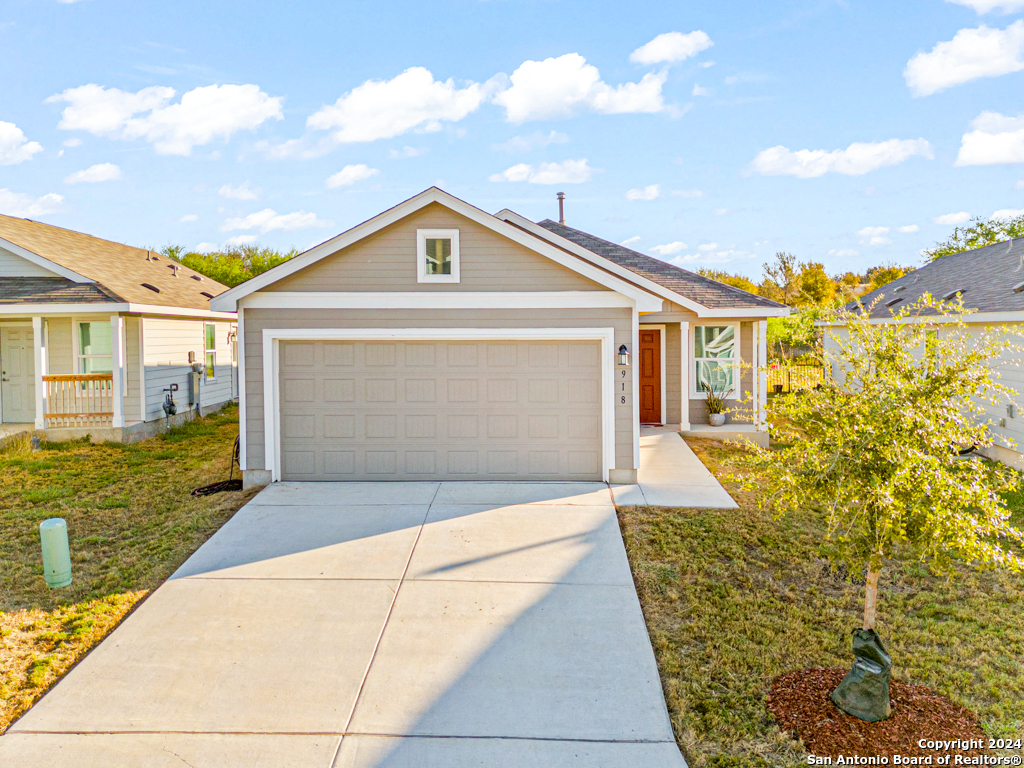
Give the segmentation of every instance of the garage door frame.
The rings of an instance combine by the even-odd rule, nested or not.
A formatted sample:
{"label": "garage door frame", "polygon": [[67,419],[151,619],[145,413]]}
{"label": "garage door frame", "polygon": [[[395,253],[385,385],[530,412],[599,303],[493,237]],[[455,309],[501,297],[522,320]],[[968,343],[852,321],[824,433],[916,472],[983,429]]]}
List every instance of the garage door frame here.
{"label": "garage door frame", "polygon": [[615,460],[614,369],[614,328],[568,328],[422,328],[400,329],[372,328],[300,328],[263,330],[263,373],[265,441],[266,450],[265,469],[270,471],[272,482],[281,480],[280,414],[279,385],[280,341],[313,341],[336,340],[371,341],[380,340],[411,341],[558,340],[597,340],[601,342],[601,351],[602,479],[607,482]]}

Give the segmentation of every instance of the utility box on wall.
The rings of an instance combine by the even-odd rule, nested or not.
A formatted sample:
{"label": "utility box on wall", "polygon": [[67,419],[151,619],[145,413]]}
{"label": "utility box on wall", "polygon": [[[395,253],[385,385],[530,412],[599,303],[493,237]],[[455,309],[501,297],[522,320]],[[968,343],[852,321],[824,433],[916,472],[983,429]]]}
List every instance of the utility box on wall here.
{"label": "utility box on wall", "polygon": [[200,405],[200,388],[201,374],[196,371],[191,371],[188,375],[188,387],[189,405]]}

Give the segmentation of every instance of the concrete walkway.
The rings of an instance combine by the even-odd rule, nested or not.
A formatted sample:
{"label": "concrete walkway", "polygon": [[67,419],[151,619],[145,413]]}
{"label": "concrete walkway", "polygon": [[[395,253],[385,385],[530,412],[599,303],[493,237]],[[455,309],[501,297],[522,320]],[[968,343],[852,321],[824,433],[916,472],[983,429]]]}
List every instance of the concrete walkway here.
{"label": "concrete walkway", "polygon": [[166,766],[272,768],[416,768],[478,766],[686,768],[673,738],[654,658],[629,569],[609,489],[603,484],[402,483],[378,484],[280,484],[267,488],[237,514],[76,668],[0,738],[0,765],[90,768]]}
{"label": "concrete walkway", "polygon": [[676,431],[644,428],[640,434],[640,465],[638,473],[638,484],[611,486],[616,506],[641,506],[687,508],[734,508],[738,506],[721,484],[704,465]]}

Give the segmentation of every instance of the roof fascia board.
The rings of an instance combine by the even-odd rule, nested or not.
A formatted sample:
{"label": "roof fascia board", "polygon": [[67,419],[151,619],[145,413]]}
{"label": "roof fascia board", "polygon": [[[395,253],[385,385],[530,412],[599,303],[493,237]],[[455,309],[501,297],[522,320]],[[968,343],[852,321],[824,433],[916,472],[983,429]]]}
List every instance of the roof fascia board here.
{"label": "roof fascia board", "polygon": [[613,273],[669,300],[681,305],[703,317],[710,309],[657,283],[596,254],[583,247],[544,228],[509,209],[504,209],[494,215],[498,218],[515,224],[537,237],[549,242]]}
{"label": "roof fascia board", "polygon": [[524,246],[599,284],[639,301],[652,291],[642,289],[631,283],[609,274],[592,263],[581,263],[549,243],[528,234],[518,228],[436,188],[432,187],[410,199],[298,256],[218,296],[210,304],[220,310],[236,309],[238,300],[296,272],[394,223],[431,203],[436,202]]}
{"label": "roof fascia board", "polygon": [[[790,308],[766,308],[732,308],[710,309],[702,316],[710,319],[723,318],[741,318],[760,319],[789,316]],[[665,312],[661,313],[651,313],[642,315],[647,320],[661,320],[669,322],[683,322],[692,321],[692,317],[680,313]]]}
{"label": "roof fascia board", "polygon": [[0,246],[20,257],[38,266],[53,272],[58,275],[76,283],[95,283],[95,281],[46,258],[39,255],[3,238],[0,238]]}
{"label": "roof fascia board", "polygon": [[95,313],[108,314],[120,313],[231,320],[236,319],[236,313],[204,310],[198,309],[129,303],[88,303],[72,304],[40,303],[36,304],[25,303],[21,304],[0,304],[0,317],[11,316],[43,316],[89,314]]}
{"label": "roof fascia board", "polygon": [[259,292],[240,299],[237,306],[244,309],[256,308],[315,309],[341,308],[347,309],[503,309],[588,308],[632,308],[636,306],[643,312],[657,312],[664,304],[660,298],[648,296],[637,301],[616,291],[547,291],[525,292],[453,292],[441,291],[419,292],[413,291],[391,292]]}

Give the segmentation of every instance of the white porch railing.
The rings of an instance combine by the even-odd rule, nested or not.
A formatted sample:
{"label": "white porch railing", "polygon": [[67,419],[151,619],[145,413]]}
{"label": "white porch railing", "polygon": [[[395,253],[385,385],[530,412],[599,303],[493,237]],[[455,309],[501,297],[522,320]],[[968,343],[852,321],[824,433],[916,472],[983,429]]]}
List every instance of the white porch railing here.
{"label": "white porch railing", "polygon": [[45,400],[45,419],[47,428],[64,427],[85,427],[89,426],[108,427],[113,426],[114,408],[113,374],[79,374],[75,375],[42,375]]}

